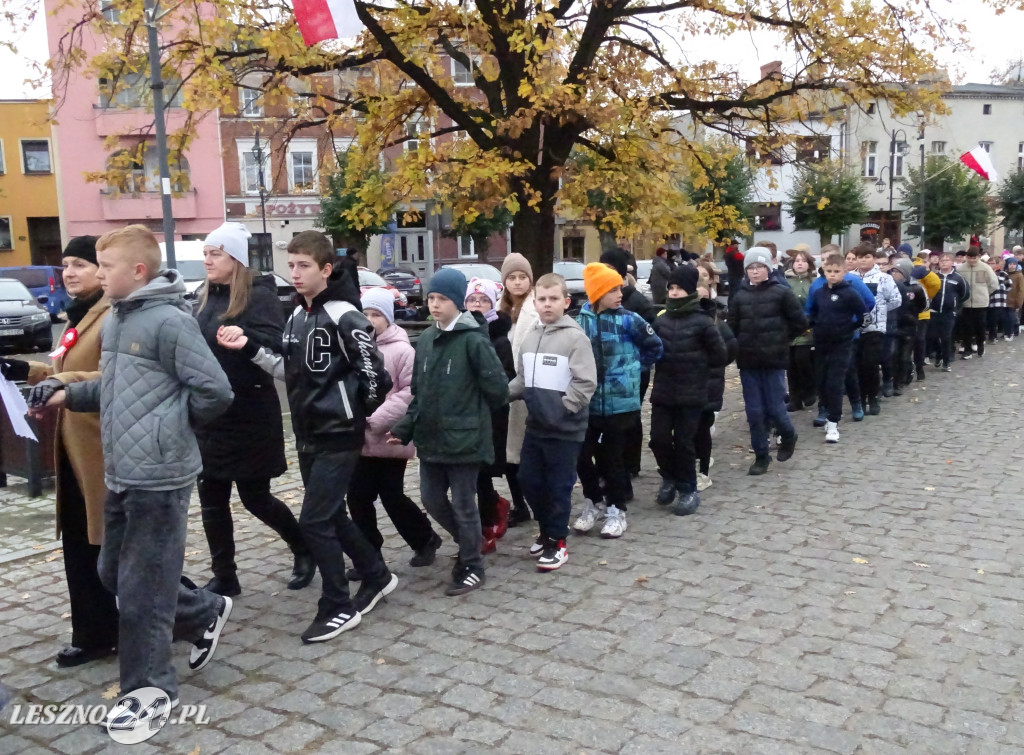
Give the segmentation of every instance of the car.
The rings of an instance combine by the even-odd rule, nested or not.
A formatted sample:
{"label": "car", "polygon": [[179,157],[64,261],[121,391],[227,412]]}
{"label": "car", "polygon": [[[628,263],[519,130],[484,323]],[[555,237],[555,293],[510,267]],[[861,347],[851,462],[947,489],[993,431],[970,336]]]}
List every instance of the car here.
{"label": "car", "polygon": [[21,282],[30,292],[32,296],[45,303],[51,317],[52,322],[57,322],[70,301],[70,297],[67,293],[62,279],[63,266],[42,265],[38,266],[30,266],[10,267],[0,268],[0,278],[13,279]]}
{"label": "car", "polygon": [[442,264],[441,269],[454,269],[463,273],[468,281],[475,277],[490,280],[500,284],[502,281],[500,270],[492,265],[485,263],[452,263],[443,265]]}
{"label": "car", "polygon": [[379,287],[387,289],[392,292],[395,299],[395,306],[404,308],[408,307],[408,299],[406,294],[377,274],[364,267],[358,267],[358,280],[361,294],[371,288]]}
{"label": "car", "polygon": [[422,303],[423,299],[421,282],[416,272],[412,270],[399,268],[380,268],[377,272],[385,281],[406,294],[409,303],[414,304]]}
{"label": "car", "polygon": [[583,276],[584,263],[574,260],[556,260],[553,264],[553,272],[560,275],[565,279],[571,302],[569,313],[575,315],[587,301],[587,295],[584,287]]}
{"label": "car", "polygon": [[649,279],[653,265],[653,260],[646,259],[637,261],[637,269],[634,276],[637,282],[636,287],[639,292],[649,299],[652,299],[652,293],[649,283]]}
{"label": "car", "polygon": [[51,314],[45,305],[49,299],[46,295],[34,296],[20,280],[9,278],[0,278],[0,348],[7,353],[26,353],[34,350],[46,352],[52,350],[52,337]]}
{"label": "car", "polygon": [[[287,280],[283,277],[275,273],[271,273],[277,289],[277,296],[285,321],[290,317],[296,306],[294,299],[296,292],[295,287]],[[194,301],[193,307],[198,307],[198,303],[201,299],[206,282],[205,278],[197,283],[196,287],[191,291],[186,293],[185,298]]]}

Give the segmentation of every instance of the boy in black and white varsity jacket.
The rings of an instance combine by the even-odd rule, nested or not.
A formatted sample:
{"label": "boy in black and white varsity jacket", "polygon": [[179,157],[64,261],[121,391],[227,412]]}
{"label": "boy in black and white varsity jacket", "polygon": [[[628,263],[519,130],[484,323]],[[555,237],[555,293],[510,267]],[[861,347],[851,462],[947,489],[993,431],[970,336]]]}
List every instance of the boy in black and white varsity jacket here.
{"label": "boy in black and white varsity jacket", "polygon": [[540,525],[540,534],[530,553],[539,557],[538,568],[543,571],[558,569],[567,559],[566,539],[568,535],[572,491],[576,481],[576,466],[589,421],[589,403],[597,387],[597,369],[590,340],[578,323],[564,313],[570,302],[564,277],[550,273],[536,281],[534,302],[540,319],[526,334],[516,367],[517,375],[509,384],[510,399],[524,399],[528,412],[518,476],[522,490]]}

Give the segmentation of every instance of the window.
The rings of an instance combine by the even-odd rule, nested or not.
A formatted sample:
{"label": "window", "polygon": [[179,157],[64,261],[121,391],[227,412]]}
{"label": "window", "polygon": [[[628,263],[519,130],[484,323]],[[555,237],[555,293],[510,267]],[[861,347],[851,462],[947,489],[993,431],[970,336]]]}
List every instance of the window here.
{"label": "window", "polygon": [[931,153],[936,155],[940,155],[945,154],[946,145],[946,141],[931,141]]}
{"label": "window", "polygon": [[781,149],[774,148],[754,140],[748,140],[746,149],[746,153],[748,158],[755,161],[759,164],[779,165],[783,165],[783,154]]}
{"label": "window", "polygon": [[781,222],[781,205],[777,202],[763,203],[755,205],[754,216],[754,229],[758,231],[778,231],[782,229]]}
{"label": "window", "polygon": [[424,135],[429,133],[429,126],[426,120],[421,116],[412,116],[407,122],[405,127],[407,139],[405,142],[405,147],[406,151],[415,151],[419,149],[421,143],[425,141],[429,145],[429,137],[424,138]]}
{"label": "window", "polygon": [[0,216],[0,251],[13,251],[13,239],[11,229],[11,218],[8,216]]}
{"label": "window", "polygon": [[831,137],[825,136],[812,136],[808,137],[799,137],[796,146],[797,161],[805,163],[815,163],[829,159],[831,147]]}
{"label": "window", "polygon": [[[151,107],[153,99],[148,76],[140,72],[126,72],[114,78],[100,78],[98,82],[100,91],[100,108],[122,108]],[[165,107],[181,107],[183,103],[183,87],[180,79],[169,77],[164,82]]]}
{"label": "window", "polygon": [[876,114],[876,107],[875,103],[869,103],[866,108],[866,114],[870,116]]}
{"label": "window", "polygon": [[[116,182],[108,183],[107,193],[137,194],[159,192],[160,183],[158,153],[155,149],[145,149],[140,160],[138,153],[124,150],[113,153],[107,160],[107,170],[120,169],[123,173]],[[169,171],[173,193],[182,193],[190,190],[190,171],[187,159],[183,157],[176,161],[172,155],[169,159]]]}
{"label": "window", "polygon": [[979,145],[988,153],[992,153],[992,148],[994,143],[989,141],[979,141]]}
{"label": "window", "polygon": [[109,23],[117,24],[120,20],[120,12],[113,2],[105,0],[100,4],[100,8],[103,19]]}
{"label": "window", "polygon": [[861,143],[862,165],[862,176],[867,177],[875,177],[877,173],[877,141],[866,141]]}
{"label": "window", "polygon": [[472,237],[468,236],[457,236],[458,250],[458,254],[459,258],[476,258],[474,243]]}
{"label": "window", "polygon": [[[246,194],[260,194],[260,178],[257,161],[252,152],[248,150],[244,150],[241,154],[241,183],[242,192]],[[266,192],[266,176],[269,166],[269,154],[264,156],[263,165],[264,177],[263,175],[264,192]]]}
{"label": "window", "polygon": [[991,104],[983,104],[983,115],[990,115],[992,112],[992,108]]}
{"label": "window", "polygon": [[0,175],[6,174],[6,169],[5,156],[2,139],[0,139]]}
{"label": "window", "polygon": [[[451,58],[451,72],[453,80],[456,86],[470,86],[474,84],[474,77],[473,70],[454,58]],[[474,65],[476,61],[472,61]]]}
{"label": "window", "polygon": [[566,260],[577,260],[582,261],[584,257],[584,238],[581,236],[575,236],[571,237],[563,237],[562,242],[562,258]]}
{"label": "window", "polygon": [[28,175],[39,175],[52,173],[50,147],[48,140],[21,140],[23,174]]}
{"label": "window", "polygon": [[289,145],[288,152],[289,190],[293,192],[309,193],[317,190],[316,160],[317,154],[317,141],[310,139],[293,139]]}
{"label": "window", "polygon": [[250,264],[250,268],[264,272],[272,272],[273,268],[273,252],[272,235],[269,233],[253,233],[248,240],[248,248]]}
{"label": "window", "polygon": [[241,114],[245,117],[263,117],[264,113],[263,105],[261,97],[261,92],[252,88],[242,87],[240,90],[240,102]]}
{"label": "window", "polygon": [[908,146],[906,142],[895,142],[895,151],[893,157],[893,175],[896,177],[904,177],[904,154],[902,153],[908,152]]}

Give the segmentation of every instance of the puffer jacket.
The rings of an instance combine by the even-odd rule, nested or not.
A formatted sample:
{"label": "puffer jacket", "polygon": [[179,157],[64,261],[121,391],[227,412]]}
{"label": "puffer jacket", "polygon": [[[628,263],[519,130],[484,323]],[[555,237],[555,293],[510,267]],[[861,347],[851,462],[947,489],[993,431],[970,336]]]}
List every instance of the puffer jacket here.
{"label": "puffer jacket", "polygon": [[111,306],[111,313],[103,322],[100,367],[102,378],[66,385],[66,408],[71,411],[99,412],[104,461],[104,479],[108,489],[120,493],[130,488],[155,491],[180,489],[194,483],[203,466],[193,428],[216,419],[230,406],[233,396],[229,380],[208,347],[184,297],[185,286],[177,270],[165,270],[147,284]]}
{"label": "puffer jacket", "polygon": [[597,368],[598,386],[590,403],[590,415],[607,416],[641,410],[640,385],[641,371],[655,363],[662,355],[662,343],[649,324],[638,314],[622,307],[595,313],[587,301],[576,319],[590,340]]}
{"label": "puffer jacket", "polygon": [[926,304],[923,310],[918,316],[918,320],[930,320],[931,314],[930,304],[933,298],[939,291],[941,287],[941,281],[936,273],[930,271],[918,281],[922,288],[927,298]]}
{"label": "puffer jacket", "polygon": [[832,343],[852,339],[859,329],[869,308],[865,305],[865,301],[845,277],[834,286],[826,285],[816,288],[807,303],[807,311],[815,341],[819,343]]}
{"label": "puffer jacket", "polygon": [[892,314],[897,328],[896,332],[900,337],[909,338],[914,336],[919,318],[920,313],[928,308],[928,298],[922,286],[916,280],[909,283],[899,282],[895,283],[899,289],[902,299],[901,305],[896,312]]}
{"label": "puffer jacket", "polygon": [[962,304],[963,308],[967,309],[988,308],[990,295],[999,288],[999,282],[994,271],[985,263],[978,261],[973,267],[968,263],[963,264],[956,270],[969,287],[970,295]]}
{"label": "puffer jacket", "polygon": [[715,322],[720,335],[726,346],[726,362],[718,366],[710,366],[708,372],[708,403],[704,406],[704,411],[721,411],[724,400],[726,366],[736,360],[738,349],[738,342],[728,325],[722,321],[718,319],[719,307],[710,299],[701,299],[700,306]]}
{"label": "puffer jacket", "polygon": [[885,274],[876,263],[870,270],[858,274],[874,295],[876,300],[874,308],[865,316],[861,331],[886,333],[889,312],[898,308],[901,303],[901,296],[893,278],[886,273]]}
{"label": "puffer jacket", "polygon": [[648,298],[638,291],[634,285],[624,285],[622,288],[622,307],[639,315],[649,324],[654,322],[659,313],[659,309]]}
{"label": "puffer jacket", "polygon": [[[799,275],[792,270],[788,270],[785,274],[790,287],[796,296],[802,308],[806,309],[807,302],[811,286],[816,276],[813,275],[809,272]],[[809,329],[792,340],[792,346],[805,346],[813,344],[813,337]]]}
{"label": "puffer jacket", "polygon": [[650,401],[652,405],[703,408],[708,402],[709,368],[724,365],[727,361],[727,349],[715,323],[701,307],[699,296],[695,293],[682,298],[667,298],[665,312],[659,315],[652,327],[663,343],[663,353],[655,369]]}
{"label": "puffer jacket", "polygon": [[410,459],[415,455],[415,444],[402,445],[386,443],[387,434],[398,420],[404,416],[412,399],[411,386],[415,351],[405,330],[393,323],[374,339],[383,359],[385,369],[391,377],[392,387],[381,404],[366,420],[365,440],[361,455],[371,457]]}
{"label": "puffer jacket", "polygon": [[522,398],[528,409],[526,429],[537,437],[581,442],[585,438],[589,417],[589,405],[597,387],[597,369],[591,344],[579,324],[566,314],[550,326],[538,321],[528,332],[517,365],[517,374],[509,385],[510,399]]}
{"label": "puffer jacket", "polygon": [[775,278],[771,277],[754,287],[745,278],[736,292],[730,294],[728,322],[738,341],[737,365],[741,369],[785,370],[789,365],[789,347],[793,338],[807,330],[808,321],[796,296],[788,286],[781,285]]}
{"label": "puffer jacket", "polygon": [[[511,317],[505,312],[499,310],[495,319],[488,322],[481,316],[474,315],[486,330],[492,346],[505,372],[507,381],[513,379],[516,374],[515,362],[509,335],[512,328]],[[506,453],[509,429],[510,405],[506,404],[491,412],[494,458],[490,465],[481,471],[493,477],[500,477],[505,474],[507,463]]]}

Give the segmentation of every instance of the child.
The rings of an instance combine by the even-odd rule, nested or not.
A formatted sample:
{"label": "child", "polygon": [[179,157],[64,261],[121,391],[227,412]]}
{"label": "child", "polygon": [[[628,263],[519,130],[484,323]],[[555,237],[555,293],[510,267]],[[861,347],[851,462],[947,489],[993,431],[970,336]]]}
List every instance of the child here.
{"label": "child", "polygon": [[[501,538],[507,531],[510,503],[498,494],[493,485],[493,478],[506,475],[506,452],[509,417],[509,405],[504,405],[492,413],[491,417],[494,448],[494,462],[481,467],[477,483],[477,497],[481,520],[484,555],[496,551],[496,540]],[[509,380],[515,377],[515,366],[512,355],[512,349],[508,336],[511,329],[511,320],[508,314],[496,309],[500,287],[492,281],[475,277],[469,281],[465,301],[467,311],[479,313],[486,322],[489,338]]]}
{"label": "child", "polygon": [[930,270],[926,262],[922,262],[914,265],[912,272],[912,277],[921,287],[926,297],[923,311],[919,314],[913,342],[913,361],[916,372],[916,380],[921,381],[925,380],[925,365],[929,323],[931,317],[930,306],[930,301],[939,291],[941,283],[938,275]]}
{"label": "child", "polygon": [[1006,325],[1004,329],[1004,340],[1009,341],[1020,333],[1020,311],[1024,304],[1024,274],[1019,268],[1019,262],[1015,256],[1005,258],[1004,267],[1010,282],[1010,287],[1007,294],[1005,318],[1006,316]]}
{"label": "child", "polygon": [[[404,492],[404,479],[407,463],[415,454],[414,444],[402,447],[387,444],[387,432],[405,413],[412,398],[411,385],[415,352],[405,331],[393,322],[394,298],[386,288],[370,288],[362,296],[361,302],[364,314],[374,329],[375,341],[393,385],[381,405],[367,418],[364,444],[349,486],[347,501],[351,517],[373,547],[381,551],[383,538],[378,528],[374,501],[378,498],[398,533],[414,552],[408,565],[418,567],[433,565],[441,539],[434,531],[427,516]],[[363,579],[356,569],[352,569],[345,575],[349,579]]]}
{"label": "child", "polygon": [[891,274],[901,295],[902,303],[896,312],[890,314],[896,327],[895,336],[896,341],[893,357],[893,395],[899,396],[910,382],[913,368],[912,353],[920,313],[928,308],[927,295],[919,283],[913,279],[914,266],[909,259],[901,258],[894,263]]}
{"label": "child", "polygon": [[188,666],[195,671],[207,665],[215,652],[233,602],[204,589],[188,589],[181,584],[190,491],[203,465],[192,427],[215,419],[230,406],[233,396],[228,379],[208,347],[184,297],[185,286],[177,270],[160,271],[161,252],[155,237],[145,226],[133,225],[105,234],[96,243],[99,282],[113,304],[111,313],[102,326],[101,379],[69,384],[48,396],[33,394],[40,404],[65,405],[69,411],[100,412],[105,482],[109,491],[104,510],[105,533],[97,567],[102,584],[118,598],[120,687],[123,697],[143,687],[156,687],[167,695],[166,711],[178,705],[178,686],[171,658],[172,639],[194,641]]}
{"label": "child", "polygon": [[829,254],[823,262],[825,285],[817,288],[807,302],[807,310],[813,334],[817,359],[818,381],[818,392],[827,409],[826,432],[826,443],[839,442],[838,424],[841,419],[844,383],[852,353],[855,334],[862,323],[867,310],[864,300],[845,278],[844,258],[838,254]]}
{"label": "child", "polygon": [[858,274],[874,295],[876,300],[875,307],[864,319],[854,355],[857,364],[858,382],[865,411],[868,415],[878,415],[881,411],[879,396],[882,388],[880,374],[884,353],[888,313],[901,305],[901,297],[892,277],[882,272],[877,262],[873,245],[869,243],[861,243],[851,251],[856,257],[859,269]]}
{"label": "child", "polygon": [[485,581],[484,561],[481,552],[481,522],[475,494],[480,466],[493,463],[494,455],[491,415],[508,401],[508,378],[488,338],[473,314],[463,311],[468,282],[459,270],[441,269],[432,276],[427,289],[427,302],[435,324],[422,333],[417,343],[412,387],[413,399],[404,418],[393,427],[388,443],[416,443],[420,459],[421,500],[432,517],[454,537],[460,549],[446,595],[462,595],[481,587]]}
{"label": "child", "polygon": [[[813,341],[812,334],[808,331],[797,336],[790,345],[790,356],[787,377],[790,398],[787,407],[788,412],[799,411],[816,403],[816,386]],[[794,249],[790,268],[785,274],[790,286],[802,307],[806,305],[812,283],[817,276],[814,261],[809,249]]]}
{"label": "child", "polygon": [[597,370],[589,340],[578,324],[564,313],[571,302],[564,277],[550,273],[537,280],[534,299],[540,320],[527,332],[517,365],[517,374],[509,386],[510,398],[523,398],[528,411],[519,475],[523,491],[538,520],[541,533],[529,552],[538,556],[538,570],[554,571],[567,561],[566,539],[569,533],[572,491],[575,484],[578,458],[587,430],[590,401],[597,387]]}
{"label": "child", "polygon": [[[598,386],[591,400],[588,427],[578,465],[578,471],[585,499],[583,510],[572,526],[578,532],[590,531],[600,516],[606,519],[600,534],[606,538],[620,538],[626,529],[626,448],[628,434],[638,420],[641,405],[640,390],[640,374],[643,367],[652,365],[662,354],[662,342],[641,316],[622,307],[622,278],[613,268],[601,263],[590,263],[583,269],[584,285],[589,301],[584,305],[577,319],[590,341],[598,370]],[[602,476],[605,482],[603,491],[600,484]]]}
{"label": "child", "polygon": [[[301,301],[285,325],[282,354],[276,354],[246,338],[237,328],[223,327],[217,341],[227,348],[241,349],[253,362],[286,383],[299,464],[305,490],[299,518],[300,527],[322,577],[322,591],[316,616],[301,636],[303,643],[324,642],[359,625],[362,615],[370,612],[379,600],[395,590],[398,580],[387,568],[380,554],[348,516],[345,499],[364,442],[367,418],[383,401],[393,384],[373,339],[373,327],[362,313],[353,263],[335,256],[334,244],[319,231],[302,231],[288,243],[290,277]],[[343,556],[347,555],[364,579],[354,598],[350,597]]]}
{"label": "child", "polygon": [[711,486],[710,469],[712,464],[713,430],[718,412],[723,408],[726,366],[736,360],[738,346],[736,338],[726,323],[718,319],[719,305],[715,303],[711,290],[699,288],[700,306],[716,324],[727,350],[727,363],[709,367],[708,376],[708,402],[702,410],[698,424],[695,445],[698,469],[697,478],[697,491],[702,492]]}
{"label": "child", "polygon": [[987,315],[988,343],[995,343],[1000,334],[1005,336],[1008,332],[1005,326],[1007,319],[1005,315],[1007,307],[1008,294],[1012,284],[1008,272],[1000,268],[1000,258],[996,256],[989,257],[985,254],[982,259],[996,275],[999,287],[990,294]]}
{"label": "child", "polygon": [[663,481],[655,501],[662,506],[675,502],[673,512],[681,517],[694,513],[700,504],[696,475],[695,442],[701,414],[708,401],[709,369],[727,363],[727,348],[715,324],[700,307],[700,300],[696,291],[699,277],[697,269],[690,265],[684,265],[672,271],[669,277],[665,312],[656,318],[653,329],[663,343],[663,353],[655,369],[651,400],[652,407],[650,447],[656,458]]}
{"label": "child", "polygon": [[776,459],[781,462],[793,457],[797,434],[788,416],[785,398],[785,372],[789,359],[789,345],[794,337],[807,330],[807,320],[794,293],[774,277],[770,277],[772,258],[767,249],[754,246],[745,256],[746,280],[730,296],[728,321],[738,340],[738,364],[755,460],[747,472],[752,475],[766,474],[771,461],[768,442],[769,425],[773,427],[782,435]]}
{"label": "child", "polygon": [[966,282],[954,269],[954,255],[948,252],[940,254],[938,266],[939,288],[930,300],[929,340],[932,344],[934,364],[941,367],[943,372],[950,372],[955,348],[953,337],[958,309],[970,296],[970,290]]}

